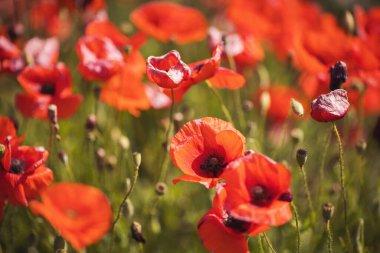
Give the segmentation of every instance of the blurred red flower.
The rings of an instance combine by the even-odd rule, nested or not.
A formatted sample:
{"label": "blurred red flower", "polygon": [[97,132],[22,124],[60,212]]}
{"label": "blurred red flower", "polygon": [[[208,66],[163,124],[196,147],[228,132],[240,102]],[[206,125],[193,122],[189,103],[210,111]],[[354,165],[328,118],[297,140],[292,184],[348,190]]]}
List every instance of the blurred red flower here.
{"label": "blurred red flower", "polygon": [[112,212],[110,204],[106,196],[98,189],[94,187],[76,183],[70,183],[62,182],[51,186],[41,193],[42,202],[34,201],[30,203],[30,207],[34,214],[43,216],[62,236],[66,240],[78,251],[82,250],[86,247],[100,240],[110,229],[112,222]]}
{"label": "blurred red flower", "polygon": [[147,76],[150,81],[154,83],[163,88],[168,88],[170,89],[178,87],[183,84],[189,81],[191,74],[191,70],[189,66],[183,62],[182,63],[180,55],[175,49],[162,56],[158,57],[149,56],[147,60]]}
{"label": "blurred red flower", "polygon": [[43,66],[31,66],[24,69],[22,73],[17,77],[20,84],[24,89],[26,93],[17,94],[16,99],[16,106],[24,116],[42,119],[48,119],[48,106],[51,104],[56,104],[58,111],[58,118],[67,118],[73,115],[77,110],[82,99],[81,95],[72,95],[72,81],[69,71],[63,63],[59,63],[56,65],[47,67]]}
{"label": "blurred red flower", "polygon": [[152,37],[164,42],[172,41],[179,44],[183,44],[202,40],[206,37],[207,27],[207,22],[204,16],[198,10],[180,5],[175,3],[165,2],[150,2],[139,7],[131,13],[130,18],[133,23],[139,30]]}
{"label": "blurred red flower", "polygon": [[290,191],[291,175],[290,171],[284,166],[259,153],[251,152],[248,154],[230,163],[222,177],[225,181],[225,187],[227,195],[224,206],[227,212],[233,217],[237,219],[251,222],[263,225],[274,226],[278,226],[287,222],[291,219],[290,202],[292,198]]}
{"label": "blurred red flower", "polygon": [[39,193],[51,183],[53,179],[53,172],[44,165],[48,156],[48,152],[43,149],[42,147],[34,148],[26,146],[18,146],[18,142],[12,142],[12,137],[8,136],[3,143],[5,147],[5,153],[1,160],[0,169],[0,190],[7,200],[14,205],[22,205],[27,206],[29,201],[38,197]]}
{"label": "blurred red flower", "polygon": [[36,65],[49,66],[56,64],[58,62],[59,50],[59,42],[57,38],[53,37],[47,39],[43,39],[35,37],[27,41],[24,50],[27,60],[32,65]]}
{"label": "blurred red flower", "polygon": [[321,122],[329,122],[334,121],[340,119],[344,117],[348,111],[350,105],[348,101],[347,91],[343,89],[336,89],[327,94],[320,95],[320,96],[312,101],[311,108],[311,115],[314,120]]}
{"label": "blurred red flower", "polygon": [[5,37],[0,35],[0,72],[8,72],[6,71],[12,72],[12,73],[21,71],[24,66],[24,62],[22,58],[20,50],[10,41]]}
{"label": "blurred red flower", "polygon": [[113,43],[112,40],[106,37],[94,36],[84,36],[78,40],[76,47],[77,54],[80,62],[78,68],[83,77],[88,80],[92,80],[105,81],[114,75],[119,72],[124,63],[123,55]]}
{"label": "blurred red flower", "polygon": [[218,184],[216,194],[213,201],[213,206],[201,219],[198,223],[198,234],[205,248],[211,252],[218,253],[229,253],[233,252],[238,253],[247,253],[249,252],[247,244],[247,240],[244,234],[248,234],[250,236],[254,236],[260,233],[264,232],[270,228],[269,226],[256,224],[237,219],[231,216],[224,208],[224,202],[227,196],[225,189]]}
{"label": "blurred red flower", "polygon": [[216,118],[206,117],[197,120],[193,120],[185,124],[177,134],[172,138],[170,146],[170,152],[172,160],[175,166],[181,170],[185,175],[179,177],[172,181],[176,184],[179,180],[194,182],[198,182],[209,188],[214,187],[221,177],[228,163],[239,157],[243,154],[245,142],[244,136],[229,123]]}

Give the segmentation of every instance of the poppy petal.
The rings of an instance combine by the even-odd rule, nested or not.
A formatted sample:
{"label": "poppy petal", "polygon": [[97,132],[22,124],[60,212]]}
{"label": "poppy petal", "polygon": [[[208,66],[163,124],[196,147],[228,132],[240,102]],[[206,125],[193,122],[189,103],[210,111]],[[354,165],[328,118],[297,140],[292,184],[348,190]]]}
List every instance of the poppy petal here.
{"label": "poppy petal", "polygon": [[212,87],[217,88],[222,88],[234,90],[234,89],[238,89],[244,86],[246,81],[245,80],[244,76],[241,75],[229,69],[224,68],[220,66],[214,76],[209,79],[209,83],[210,82]]}

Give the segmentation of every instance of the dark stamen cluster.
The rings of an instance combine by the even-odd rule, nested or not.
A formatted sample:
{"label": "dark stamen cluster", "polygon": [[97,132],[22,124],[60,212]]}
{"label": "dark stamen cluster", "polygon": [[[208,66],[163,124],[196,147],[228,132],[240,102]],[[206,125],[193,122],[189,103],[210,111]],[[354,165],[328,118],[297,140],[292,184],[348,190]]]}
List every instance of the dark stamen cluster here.
{"label": "dark stamen cluster", "polygon": [[260,206],[264,206],[268,205],[271,200],[272,200],[272,196],[270,196],[267,190],[264,186],[259,185],[255,185],[255,186],[251,188],[251,198],[252,198],[251,202],[253,205]]}
{"label": "dark stamen cluster", "polygon": [[24,172],[25,168],[25,164],[23,160],[13,158],[11,161],[10,171],[8,172],[15,174],[22,174]]}
{"label": "dark stamen cluster", "polygon": [[225,226],[230,228],[236,231],[236,232],[240,232],[242,233],[246,232],[249,228],[251,224],[251,223],[237,219],[229,215],[228,214],[226,218],[224,218],[223,222]]}
{"label": "dark stamen cluster", "polygon": [[49,95],[54,95],[56,90],[54,85],[49,83],[46,83],[42,84],[42,85],[40,89],[40,93],[42,94]]}
{"label": "dark stamen cluster", "polygon": [[226,165],[227,164],[223,164],[223,159],[221,158],[217,155],[212,155],[208,157],[207,157],[202,165],[200,166],[201,170],[205,171],[211,177],[217,177],[222,173],[223,169]]}

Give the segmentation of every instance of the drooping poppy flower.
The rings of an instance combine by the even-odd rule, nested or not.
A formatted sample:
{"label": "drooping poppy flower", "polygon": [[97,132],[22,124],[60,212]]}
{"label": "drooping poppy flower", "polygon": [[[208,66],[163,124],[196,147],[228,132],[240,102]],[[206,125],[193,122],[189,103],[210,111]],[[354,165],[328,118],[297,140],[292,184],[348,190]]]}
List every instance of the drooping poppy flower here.
{"label": "drooping poppy flower", "polygon": [[170,89],[178,87],[182,84],[188,82],[190,78],[191,74],[191,70],[189,66],[183,62],[181,60],[180,54],[175,50],[173,50],[168,53],[164,55],[159,57],[155,57],[151,56],[147,58],[147,76],[150,81],[154,83],[163,88],[168,88]]}
{"label": "drooping poppy flower", "polygon": [[83,77],[88,80],[92,80],[105,81],[114,75],[120,70],[124,63],[123,60],[123,56],[111,40],[106,37],[94,36],[84,36],[78,40],[76,48],[80,63],[79,62],[78,68]]}
{"label": "drooping poppy flower", "polygon": [[41,66],[31,66],[24,69],[22,73],[17,77],[20,84],[24,89],[26,93],[17,94],[16,99],[16,106],[24,116],[31,117],[35,117],[41,119],[48,119],[48,105],[53,104],[57,105],[58,114],[58,118],[67,118],[73,115],[77,110],[82,99],[81,95],[72,95],[72,81],[69,71],[63,63],[59,63],[56,65],[47,67]]}
{"label": "drooping poppy flower", "polygon": [[336,89],[327,94],[320,95],[320,96],[312,101],[311,108],[311,115],[314,120],[321,122],[328,122],[335,121],[344,117],[348,111],[350,105],[348,101],[347,91],[343,89]]}
{"label": "drooping poppy flower", "polygon": [[64,182],[53,185],[41,193],[42,202],[34,201],[30,203],[30,207],[34,214],[43,216],[62,236],[66,240],[78,251],[82,250],[86,247],[99,241],[110,229],[112,222],[112,212],[110,204],[106,196],[98,189],[94,187],[76,183],[68,183]]}
{"label": "drooping poppy flower", "polygon": [[145,35],[141,33],[137,33],[130,38],[126,36],[121,32],[119,30],[112,22],[107,19],[99,19],[92,20],[86,27],[85,34],[89,36],[89,35],[96,36],[101,36],[106,37],[112,40],[112,41],[118,48],[123,49],[128,46],[132,47],[133,49],[137,49],[141,47],[145,43],[146,39]]}
{"label": "drooping poppy flower", "polygon": [[140,110],[144,110],[149,109],[150,105],[145,89],[142,79],[141,75],[137,75],[131,70],[129,65],[125,64],[121,71],[116,75],[111,78],[106,84],[102,86],[101,95],[100,97],[102,101],[118,110],[122,111],[126,110],[130,113],[135,116],[140,116]]}
{"label": "drooping poppy flower", "polygon": [[30,64],[40,65],[45,66],[50,66],[55,64],[58,62],[59,50],[59,42],[57,38],[53,37],[47,39],[43,39],[36,37],[34,37],[27,42],[24,48],[25,55]]}
{"label": "drooping poppy flower", "polygon": [[0,36],[0,72],[6,72],[8,71],[14,73],[20,71],[21,71],[24,66],[24,62],[21,56],[21,53],[19,49],[11,42],[5,37],[4,36]]}
{"label": "drooping poppy flower", "polygon": [[225,181],[225,187],[227,194],[225,201],[225,209],[234,218],[259,224],[271,226],[278,226],[287,222],[291,219],[290,202],[292,198],[290,191],[291,175],[290,171],[284,166],[261,154],[252,151],[243,157],[236,160],[229,164],[225,172],[222,177]]}
{"label": "drooping poppy flower", "polygon": [[183,44],[203,40],[206,36],[207,26],[207,22],[205,18],[198,10],[180,5],[175,3],[163,2],[150,2],[139,7],[131,13],[130,18],[133,23],[139,30],[152,37],[164,42],[173,41],[179,44]]}
{"label": "drooping poppy flower", "polygon": [[7,137],[4,143],[5,151],[3,158],[2,156],[0,167],[0,189],[7,200],[14,205],[22,205],[27,206],[29,201],[38,197],[40,192],[49,185],[50,185],[53,179],[53,172],[44,165],[48,156],[48,152],[41,147],[34,148],[26,146],[18,146],[18,143],[12,142],[12,137]]}
{"label": "drooping poppy flower", "polygon": [[248,234],[250,236],[254,236],[269,229],[269,226],[256,224],[237,219],[231,216],[224,208],[224,202],[227,196],[224,188],[218,185],[216,194],[213,201],[213,207],[201,219],[198,223],[198,234],[205,248],[211,252],[218,253],[228,253],[232,252],[241,253],[247,253],[249,252],[247,244],[247,240],[244,234]]}
{"label": "drooping poppy flower", "polygon": [[177,134],[172,138],[170,146],[170,152],[172,160],[175,166],[181,170],[185,175],[178,177],[172,181],[176,184],[179,180],[194,182],[198,182],[209,188],[214,187],[221,177],[225,168],[229,163],[243,154],[245,141],[244,136],[229,123],[216,118],[206,117],[197,120],[193,120],[185,124]]}

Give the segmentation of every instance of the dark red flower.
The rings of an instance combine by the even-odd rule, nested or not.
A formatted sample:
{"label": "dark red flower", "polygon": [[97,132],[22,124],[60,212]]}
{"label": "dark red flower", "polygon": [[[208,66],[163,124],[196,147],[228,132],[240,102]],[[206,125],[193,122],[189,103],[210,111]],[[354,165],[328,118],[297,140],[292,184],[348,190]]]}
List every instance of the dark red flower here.
{"label": "dark red flower", "polygon": [[79,62],[78,68],[83,77],[88,80],[92,80],[105,81],[114,75],[120,70],[124,63],[122,54],[109,38],[105,37],[95,36],[84,36],[78,40],[76,48],[80,63]]}
{"label": "dark red flower", "polygon": [[172,181],[176,183],[181,180],[193,182],[198,182],[204,185],[208,188],[214,187],[221,177],[227,164],[243,154],[245,141],[245,137],[229,123],[216,118],[207,117],[187,122],[181,129],[171,140],[170,149],[171,158],[175,166],[181,170],[185,175],[179,177]]}
{"label": "dark red flower", "polygon": [[222,186],[218,185],[216,194],[213,201],[213,208],[207,212],[198,223],[198,234],[205,248],[211,252],[218,253],[229,253],[233,252],[238,253],[247,253],[249,252],[247,244],[247,240],[244,234],[248,234],[250,236],[254,236],[269,229],[270,227],[266,225],[261,225],[234,218],[224,209],[224,203],[227,196],[225,190]]}
{"label": "dark red flower", "polygon": [[163,88],[175,88],[189,81],[191,74],[191,70],[189,66],[183,62],[182,63],[180,55],[177,51],[173,50],[168,53],[164,55],[159,57],[155,57],[151,56],[147,58],[147,76],[150,81],[154,83]]}
{"label": "dark red flower", "polygon": [[58,62],[59,50],[59,42],[57,38],[53,37],[46,39],[41,39],[37,37],[34,37],[27,42],[24,48],[25,55],[27,60],[30,64],[34,65],[50,66],[55,64]]}
{"label": "dark red flower", "polygon": [[41,66],[31,66],[24,69],[22,73],[18,76],[18,80],[21,86],[24,88],[25,92],[16,96],[16,106],[24,116],[31,117],[35,117],[41,119],[48,119],[48,106],[51,104],[56,104],[58,111],[58,118],[67,118],[73,115],[77,110],[82,99],[81,95],[72,95],[72,81],[69,71],[63,63],[60,63],[56,65],[47,67]]}
{"label": "dark red flower", "polygon": [[342,89],[336,89],[327,94],[320,95],[320,96],[312,101],[311,108],[311,115],[314,120],[321,122],[329,122],[334,121],[340,119],[344,117],[348,111],[350,105],[348,101],[347,91]]}
{"label": "dark red flower", "polygon": [[21,53],[19,49],[11,42],[5,37],[0,35],[0,72],[6,72],[8,71],[13,73],[16,72],[21,71],[24,66],[24,62],[21,56]]}
{"label": "dark red flower", "polygon": [[133,11],[130,16],[131,21],[136,25],[139,30],[152,37],[164,42],[173,41],[177,43],[182,44],[201,40],[206,37],[207,22],[204,16],[198,10],[180,5],[175,3],[163,2],[151,2],[143,5]]}
{"label": "dark red flower", "polygon": [[230,163],[222,177],[225,180],[227,196],[225,200],[225,209],[231,216],[237,219],[264,225],[273,226],[278,226],[288,222],[291,218],[290,204],[291,196],[290,192],[291,174],[289,170],[284,166],[259,153],[251,152],[249,154]]}
{"label": "dark red flower", "polygon": [[4,143],[5,149],[5,153],[1,160],[0,167],[0,189],[5,198],[14,205],[22,205],[27,206],[29,200],[35,199],[39,195],[40,191],[49,185],[53,179],[53,172],[44,165],[48,156],[48,152],[43,149],[42,147],[34,148],[26,146],[20,146],[12,142],[12,137],[8,137]]}

